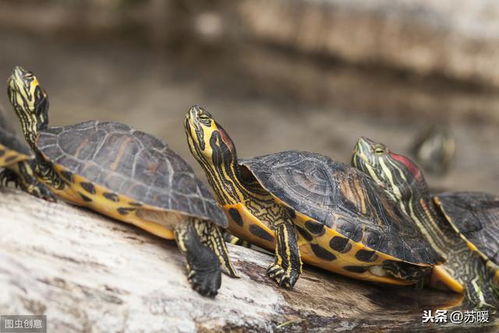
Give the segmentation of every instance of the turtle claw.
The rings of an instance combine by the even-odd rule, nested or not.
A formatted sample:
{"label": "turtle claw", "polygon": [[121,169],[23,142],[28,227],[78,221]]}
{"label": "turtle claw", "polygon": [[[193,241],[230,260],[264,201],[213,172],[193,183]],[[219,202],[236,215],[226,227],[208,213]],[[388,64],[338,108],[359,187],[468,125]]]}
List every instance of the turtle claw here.
{"label": "turtle claw", "polygon": [[274,263],[267,270],[267,275],[276,282],[279,286],[291,289],[295,284],[299,276],[299,272],[296,272],[293,270],[288,271],[279,265]]}
{"label": "turtle claw", "polygon": [[34,185],[27,189],[27,192],[37,197],[45,200],[51,202],[56,202],[56,198],[52,192],[44,185],[42,184],[37,184],[39,185]]}
{"label": "turtle claw", "polygon": [[221,270],[205,271],[201,271],[191,270],[188,275],[188,279],[191,284],[192,288],[197,292],[203,296],[210,297],[215,297],[221,285]]}
{"label": "turtle claw", "polygon": [[[19,173],[19,174],[9,169],[3,169],[0,173],[0,184],[4,186],[12,185],[16,188],[20,189],[34,196],[51,202],[55,202],[56,198],[52,192],[43,184],[38,181],[31,175],[23,172]],[[20,164],[20,170],[25,170],[27,164]]]}

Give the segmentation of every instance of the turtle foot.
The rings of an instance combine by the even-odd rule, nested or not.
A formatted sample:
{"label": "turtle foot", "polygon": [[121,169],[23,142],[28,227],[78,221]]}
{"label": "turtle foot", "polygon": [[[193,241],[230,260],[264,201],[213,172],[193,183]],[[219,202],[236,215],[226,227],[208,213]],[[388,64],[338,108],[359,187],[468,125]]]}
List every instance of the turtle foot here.
{"label": "turtle foot", "polygon": [[287,288],[293,288],[293,287],[297,281],[300,274],[298,271],[291,269],[288,270],[279,265],[274,262],[267,270],[267,275],[276,282],[279,286]]}
{"label": "turtle foot", "polygon": [[192,288],[197,292],[203,296],[210,297],[215,297],[221,285],[221,272],[219,269],[217,270],[208,271],[192,270],[189,272],[188,279],[191,284]]}
{"label": "turtle foot", "polygon": [[56,198],[52,192],[44,185],[43,184],[40,184],[36,185],[32,185],[27,188],[26,191],[34,196],[45,200],[51,202],[56,202]]}

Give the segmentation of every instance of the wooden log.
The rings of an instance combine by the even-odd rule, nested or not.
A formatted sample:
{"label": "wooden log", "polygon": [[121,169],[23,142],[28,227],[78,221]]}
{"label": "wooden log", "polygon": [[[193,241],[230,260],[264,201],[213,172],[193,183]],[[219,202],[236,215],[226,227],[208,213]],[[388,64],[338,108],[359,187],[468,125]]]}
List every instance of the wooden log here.
{"label": "wooden log", "polygon": [[449,328],[448,324],[422,324],[422,310],[434,309],[455,300],[456,295],[427,290],[377,285],[356,281],[306,266],[303,275],[292,291],[279,288],[265,276],[265,269],[273,260],[272,256],[242,247],[230,246],[232,258],[241,275],[240,280],[224,276],[222,286],[216,299],[204,298],[192,290],[185,276],[184,259],[173,242],[160,239],[129,225],[103,217],[92,212],[62,203],[48,203],[13,189],[0,189],[0,314],[46,314],[49,332],[224,332],[229,331],[252,332],[282,332],[308,330],[341,331],[356,330],[369,331],[434,328]]}

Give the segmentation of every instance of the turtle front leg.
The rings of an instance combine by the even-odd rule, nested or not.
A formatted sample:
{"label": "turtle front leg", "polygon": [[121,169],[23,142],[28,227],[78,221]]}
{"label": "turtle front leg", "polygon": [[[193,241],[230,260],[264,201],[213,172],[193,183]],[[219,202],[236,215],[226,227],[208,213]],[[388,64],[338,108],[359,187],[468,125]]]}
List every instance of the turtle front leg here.
{"label": "turtle front leg", "polygon": [[185,255],[187,260],[188,279],[191,284],[193,289],[203,296],[214,297],[217,293],[221,285],[221,275],[220,262],[216,254],[208,247],[203,243],[196,228],[196,221],[191,218],[185,223],[180,223],[175,230],[175,235],[178,247]]}
{"label": "turtle front leg", "polygon": [[219,260],[224,273],[234,278],[239,278],[239,274],[232,264],[229,256],[227,246],[226,246],[224,234],[220,228],[220,227],[212,223],[200,220],[197,220],[193,223],[196,229],[201,238],[201,241],[213,251],[217,256]]}
{"label": "turtle front leg", "polygon": [[55,202],[56,200],[54,194],[43,184],[36,179],[34,172],[33,161],[22,161],[17,164],[17,168],[19,176],[19,185],[21,189],[29,193],[34,196],[48,201]]}
{"label": "turtle front leg", "polygon": [[8,186],[11,184],[16,188],[18,188],[36,197],[49,201],[55,202],[56,200],[53,194],[49,191],[47,187],[38,181],[33,174],[33,169],[29,161],[22,161],[5,169],[0,172],[0,183],[4,186]]}
{"label": "turtle front leg", "polygon": [[302,264],[294,226],[291,221],[283,221],[276,226],[276,246],[275,251],[276,257],[275,261],[267,270],[267,275],[274,280],[281,286],[288,288],[292,288],[298,279],[302,271]]}

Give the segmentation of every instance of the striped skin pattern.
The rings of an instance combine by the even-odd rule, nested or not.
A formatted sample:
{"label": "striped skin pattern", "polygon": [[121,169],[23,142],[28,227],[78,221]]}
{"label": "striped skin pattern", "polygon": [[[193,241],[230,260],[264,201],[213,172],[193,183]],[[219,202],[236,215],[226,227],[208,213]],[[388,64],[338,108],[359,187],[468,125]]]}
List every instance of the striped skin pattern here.
{"label": "striped skin pattern", "polygon": [[448,260],[442,267],[449,275],[463,286],[466,294],[466,303],[475,307],[498,307],[498,293],[497,284],[493,282],[496,272],[490,270],[478,251],[461,237],[460,233],[456,232],[436,205],[431,198],[422,172],[414,163],[404,156],[389,152],[384,146],[365,138],[360,138],[356,146],[352,160],[353,165],[369,175],[378,182],[395,201],[404,212],[411,217],[414,222],[434,249]]}
{"label": "striped skin pattern", "polygon": [[28,146],[16,134],[14,130],[10,125],[6,117],[4,110],[0,106],[0,168],[4,168],[0,173],[0,183],[5,186],[13,183],[15,187],[19,188],[37,197],[45,199],[49,201],[55,201],[55,199],[46,186],[37,181],[34,174],[33,165],[33,156]]}
{"label": "striped skin pattern", "polygon": [[[22,126],[26,139],[36,155],[35,171],[37,178],[50,188],[53,193],[71,203],[90,208],[102,214],[137,226],[160,237],[176,240],[178,247],[187,257],[188,277],[194,289],[204,296],[215,296],[221,284],[220,268],[233,277],[237,277],[237,273],[230,263],[228,252],[219,227],[228,227],[227,218],[206,187],[195,175],[191,167],[162,141],[152,136],[119,123],[90,121],[70,126],[49,128],[47,122],[48,103],[36,98],[47,98],[46,93],[32,94],[37,91],[43,91],[34,75],[17,67],[9,81],[9,95]],[[46,105],[42,108],[32,107],[34,105]]]}
{"label": "striped skin pattern", "polygon": [[[280,264],[292,251],[281,243],[287,237],[293,247],[293,239],[289,240],[292,231],[295,235],[302,261],[357,279],[404,285],[420,283],[431,269],[430,265],[438,262],[440,258],[429,248],[416,228],[411,228],[411,222],[402,220],[403,215],[393,209],[388,197],[376,187],[372,180],[357,170],[335,162],[321,155],[303,152],[285,152],[244,160],[238,160],[234,145],[225,130],[203,109],[196,106],[187,113],[185,122],[187,138],[191,152],[203,168],[220,204],[224,207],[229,218],[229,230],[239,237],[270,250],[276,250],[276,263]],[[284,237],[280,237],[279,226],[284,223],[290,224],[295,228]]]}

